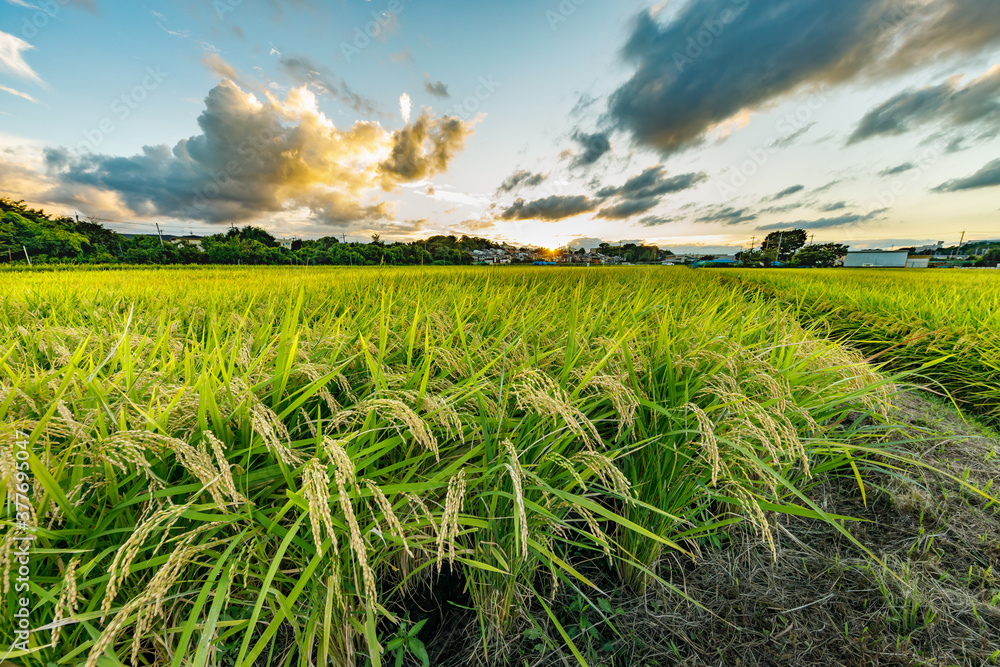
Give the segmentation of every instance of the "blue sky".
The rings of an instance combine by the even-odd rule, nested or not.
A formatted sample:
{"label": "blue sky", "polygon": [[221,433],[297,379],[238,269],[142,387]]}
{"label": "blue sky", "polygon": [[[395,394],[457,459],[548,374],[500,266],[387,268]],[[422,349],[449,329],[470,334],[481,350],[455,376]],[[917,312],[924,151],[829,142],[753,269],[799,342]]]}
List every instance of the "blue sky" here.
{"label": "blue sky", "polygon": [[[677,250],[739,248],[775,229],[805,227],[816,239],[872,248],[974,238],[1000,237],[1000,14],[993,0],[712,0],[664,2],[576,0],[493,3],[419,0],[221,0],[197,2],[119,2],[108,0],[0,0],[0,193],[60,212],[99,216],[121,231],[147,231],[155,221],[168,231],[205,233],[233,224],[260,224],[278,235],[414,238],[439,233],[472,234],[545,246],[639,239]],[[403,95],[413,108],[404,118]]]}

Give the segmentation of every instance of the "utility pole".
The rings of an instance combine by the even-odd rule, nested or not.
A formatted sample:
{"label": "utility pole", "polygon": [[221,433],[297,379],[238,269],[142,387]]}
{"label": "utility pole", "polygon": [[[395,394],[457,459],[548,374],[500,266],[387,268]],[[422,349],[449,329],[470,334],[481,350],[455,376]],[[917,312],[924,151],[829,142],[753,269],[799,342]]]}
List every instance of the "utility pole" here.
{"label": "utility pole", "polygon": [[780,262],[780,258],[781,248],[783,240],[783,232],[779,232],[779,242],[777,247],[777,251],[775,259],[776,262]]}
{"label": "utility pole", "polygon": [[966,233],[967,232],[963,230],[961,237],[960,243],[958,247],[958,252],[959,256],[961,254],[961,250],[964,243],[964,237]]}
{"label": "utility pole", "polygon": [[751,253],[755,252],[755,241],[756,237],[754,235],[752,238],[751,250],[750,251]]}
{"label": "utility pole", "polygon": [[157,231],[158,235],[161,245],[162,248],[164,245],[162,237],[158,223],[154,223],[156,226]]}
{"label": "utility pole", "polygon": [[25,246],[23,245],[22,244],[22,248],[29,266],[32,266],[31,261]]}

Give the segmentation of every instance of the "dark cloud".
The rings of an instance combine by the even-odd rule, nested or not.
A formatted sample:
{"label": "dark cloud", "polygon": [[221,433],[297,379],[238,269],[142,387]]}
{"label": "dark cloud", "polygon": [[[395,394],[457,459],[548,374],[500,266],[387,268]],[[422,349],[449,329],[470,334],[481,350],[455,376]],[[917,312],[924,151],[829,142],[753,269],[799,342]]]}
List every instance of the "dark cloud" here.
{"label": "dark cloud", "polygon": [[534,173],[524,170],[518,170],[506,178],[498,188],[498,192],[511,192],[523,186],[533,187],[539,185],[546,180],[547,175],[539,173]]}
{"label": "dark cloud", "polygon": [[598,203],[585,196],[560,196],[554,195],[527,203],[523,199],[519,198],[509,207],[504,210],[499,217],[503,220],[531,220],[556,221],[593,211]]}
{"label": "dark cloud", "polygon": [[772,147],[776,149],[786,149],[793,145],[813,127],[816,123],[809,123],[790,134],[774,141]]}
{"label": "dark cloud", "polygon": [[[388,218],[388,205],[368,200],[372,194],[443,171],[472,128],[455,118],[432,118],[425,114],[391,136],[377,123],[360,121],[341,131],[317,110],[315,97],[305,88],[293,89],[284,103],[269,96],[263,102],[227,80],[210,91],[198,121],[202,133],[169,145],[145,146],[141,153],[127,158],[87,153],[79,156],[64,149],[46,151],[47,176],[56,184],[53,199],[58,199],[60,188],[72,193],[82,188],[112,194],[136,215],[155,215],[200,220],[211,223],[251,221],[271,213],[305,207],[321,222],[338,225]],[[383,162],[373,162],[372,155],[384,154],[388,145],[393,149]]]}
{"label": "dark cloud", "polygon": [[603,198],[619,196],[625,199],[638,200],[653,198],[691,188],[707,180],[707,175],[703,172],[691,172],[667,178],[667,173],[660,164],[646,169],[640,174],[630,179],[621,187],[605,187],[597,192],[596,196]]}
{"label": "dark cloud", "polygon": [[582,152],[576,154],[571,164],[574,167],[586,167],[594,164],[605,154],[611,150],[610,140],[607,134],[601,132],[590,134],[576,130],[571,137],[582,147]]}
{"label": "dark cloud", "polygon": [[378,108],[375,102],[353,91],[343,79],[338,80],[332,71],[302,56],[281,56],[280,63],[282,69],[299,85],[311,85],[321,92],[345,104],[359,113],[370,116],[378,113]]}
{"label": "dark cloud", "polygon": [[742,112],[753,110],[801,87],[843,83],[860,75],[874,79],[962,53],[977,52],[1000,38],[1000,12],[996,11],[996,0],[928,0],[905,5],[893,0],[772,0],[690,0],[667,24],[660,24],[651,10],[638,15],[623,53],[637,67],[633,76],[609,97],[609,118],[638,142],[669,153],[699,144],[712,128]]}
{"label": "dark cloud", "polygon": [[721,222],[727,225],[737,225],[746,222],[752,221],[757,219],[757,215],[746,208],[737,209],[732,207],[717,207],[696,220],[699,222],[708,223],[717,222]]}
{"label": "dark cloud", "polygon": [[819,207],[818,210],[822,212],[831,212],[845,209],[849,205],[844,201],[840,201],[827,204]]}
{"label": "dark cloud", "polygon": [[982,121],[993,126],[994,131],[1000,128],[1000,67],[996,67],[988,73],[964,86],[955,78],[939,85],[905,91],[896,95],[867,113],[863,118],[849,139],[849,144],[882,135],[898,135],[909,131],[916,126],[940,120],[953,127]]}
{"label": "dark cloud", "polygon": [[674,222],[674,219],[660,216],[646,216],[639,221],[642,226],[651,227],[658,226]]}
{"label": "dark cloud", "polygon": [[433,96],[441,98],[449,98],[450,94],[447,85],[440,81],[431,82],[429,79],[425,81],[424,86],[425,91]]}
{"label": "dark cloud", "polygon": [[968,177],[952,180],[942,184],[933,190],[937,192],[952,192],[990,187],[1000,185],[1000,158],[991,162],[986,165],[976,173]]}
{"label": "dark cloud", "polygon": [[881,209],[864,215],[856,214],[848,214],[843,216],[813,220],[801,220],[793,222],[771,224],[756,227],[757,231],[774,231],[792,229],[814,230],[841,227],[849,227],[873,220],[885,210]]}
{"label": "dark cloud", "polygon": [[628,179],[623,186],[607,186],[597,191],[595,195],[598,199],[605,200],[618,197],[618,202],[602,208],[596,216],[614,220],[625,219],[648,211],[656,206],[664,195],[690,189],[707,180],[707,175],[703,172],[692,172],[669,177],[661,164],[647,168],[638,175]]}
{"label": "dark cloud", "polygon": [[[649,211],[659,204],[663,195],[691,188],[706,180],[708,175],[701,173],[689,173],[668,177],[662,166],[658,165],[646,169],[640,174],[627,180],[623,186],[610,186],[600,189],[592,199],[584,195],[572,196],[552,196],[528,203],[519,198],[499,216],[504,220],[523,219],[558,220],[597,210],[597,217],[612,220],[623,220]],[[546,177],[520,169],[505,180],[497,192],[510,192],[522,185],[538,185]]]}
{"label": "dark cloud", "polygon": [[912,162],[907,162],[896,166],[888,168],[879,173],[882,176],[891,176],[901,174],[917,167]]}
{"label": "dark cloud", "polygon": [[[790,212],[790,211],[804,208],[810,204],[803,202],[793,202],[776,206],[770,206],[759,210],[757,215],[768,214],[777,214]],[[763,201],[770,201],[766,197]]]}
{"label": "dark cloud", "polygon": [[768,199],[768,201],[777,201],[793,195],[805,189],[805,185],[798,184],[789,187],[779,192]]}
{"label": "dark cloud", "polygon": [[644,213],[655,207],[661,201],[656,197],[647,197],[649,198],[627,199],[617,204],[603,208],[597,213],[597,217],[614,220],[625,219],[637,214]]}

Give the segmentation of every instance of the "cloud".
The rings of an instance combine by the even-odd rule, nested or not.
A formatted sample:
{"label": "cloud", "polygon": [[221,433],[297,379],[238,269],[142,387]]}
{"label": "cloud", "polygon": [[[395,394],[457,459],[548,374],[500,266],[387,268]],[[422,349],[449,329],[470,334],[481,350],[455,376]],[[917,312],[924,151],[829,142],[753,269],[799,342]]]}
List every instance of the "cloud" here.
{"label": "cloud", "polygon": [[658,226],[674,222],[674,219],[657,216],[647,216],[642,218],[639,222],[642,226],[651,227]]}
{"label": "cloud", "polygon": [[774,141],[772,147],[776,149],[784,149],[788,148],[794,144],[812,128],[817,123],[809,123],[792,133]]}
{"label": "cloud", "polygon": [[824,212],[831,212],[844,209],[848,206],[847,202],[843,201],[829,203],[818,208],[819,211]]}
{"label": "cloud", "polygon": [[371,115],[378,113],[378,107],[375,102],[353,91],[343,79],[338,79],[331,70],[302,56],[286,56],[282,55],[279,62],[282,69],[297,83],[301,85],[312,85],[319,91],[343,103],[360,114]]}
{"label": "cloud", "polygon": [[46,150],[47,177],[56,184],[51,198],[68,198],[81,188],[114,194],[135,216],[155,215],[204,221],[211,223],[251,221],[272,213],[305,208],[321,223],[343,226],[356,222],[388,219],[388,204],[373,200],[375,194],[444,171],[471,131],[471,125],[454,118],[433,118],[425,114],[392,135],[375,122],[359,121],[347,129],[339,129],[318,109],[315,95],[306,87],[293,89],[283,101],[268,94],[263,102],[227,79],[210,91],[198,121],[202,133],[177,142],[174,146],[145,146],[140,154],[127,157],[90,154],[78,155],[64,149]]}
{"label": "cloud", "polygon": [[798,184],[789,187],[774,195],[765,201],[777,201],[798,193],[805,189],[805,185]]}
{"label": "cloud", "polygon": [[994,0],[923,0],[905,5],[893,0],[772,0],[763,3],[743,0],[689,0],[666,25],[658,22],[653,10],[639,14],[622,53],[636,66],[635,74],[609,97],[608,114],[618,129],[629,132],[635,141],[669,154],[701,143],[712,129],[806,86],[836,85],[862,76],[872,80],[961,54],[978,52],[986,45],[1000,40],[1000,16]]}
{"label": "cloud", "polygon": [[911,162],[907,162],[896,166],[888,168],[880,172],[880,176],[891,176],[900,174],[911,170],[917,167]]}
{"label": "cloud", "polygon": [[480,232],[495,228],[495,221],[487,219],[469,219],[460,223],[459,227],[474,232]]}
{"label": "cloud", "polygon": [[622,202],[602,209],[597,213],[597,217],[612,220],[626,219],[634,215],[647,212],[659,204],[659,198],[653,197],[648,198],[632,199],[628,199]]}
{"label": "cloud", "polygon": [[34,103],[39,104],[38,100],[28,94],[6,86],[0,85],[0,91],[2,91],[18,97],[20,97]]}
{"label": "cloud", "polygon": [[[807,207],[810,203],[806,202],[792,202],[786,204],[775,206],[770,206],[758,210],[757,215],[767,214],[775,214],[786,213],[790,211]],[[770,198],[765,198],[761,202],[770,201]]]}
{"label": "cloud", "polygon": [[907,90],[896,95],[868,112],[862,119],[847,142],[851,144],[878,136],[903,134],[920,125],[940,120],[954,127],[981,121],[994,123],[994,131],[1000,128],[1000,66],[996,66],[988,73],[964,86],[961,85],[959,77],[954,77],[939,85]]}
{"label": "cloud", "polygon": [[556,221],[594,211],[598,203],[583,195],[571,196],[562,196],[555,195],[527,203],[520,197],[500,214],[500,219],[507,221],[514,220],[531,220]]}
{"label": "cloud", "polygon": [[237,73],[233,67],[226,62],[216,53],[205,53],[201,60],[201,64],[205,66],[211,72],[219,78],[226,79],[239,83],[244,79]]}
{"label": "cloud", "polygon": [[856,214],[848,214],[843,216],[813,220],[801,220],[793,222],[771,224],[756,227],[757,231],[772,231],[796,229],[812,230],[855,226],[872,220],[885,211],[885,209],[880,209],[864,215]]}
{"label": "cloud", "polygon": [[757,215],[746,208],[737,209],[732,207],[718,207],[698,218],[697,221],[706,223],[721,222],[727,225],[737,225],[757,219]]}
{"label": "cloud", "polygon": [[31,44],[13,35],[0,31],[0,69],[4,70],[15,76],[29,80],[39,85],[45,84],[24,59],[23,53],[34,48]]}
{"label": "cloud", "polygon": [[447,85],[440,81],[441,80],[433,82],[427,79],[424,84],[425,91],[433,96],[441,98],[449,98],[450,94]]}
{"label": "cloud", "polygon": [[607,134],[600,132],[589,134],[578,130],[573,133],[572,138],[583,148],[582,152],[576,154],[571,163],[571,167],[587,167],[594,164],[605,154],[611,150],[610,140]]}
{"label": "cloud", "polygon": [[425,111],[412,123],[392,133],[391,154],[378,165],[383,189],[388,192],[394,189],[399,183],[421,180],[445,171],[452,158],[464,148],[466,138],[471,133],[474,122],[466,122],[454,117],[433,118]]}
{"label": "cloud", "polygon": [[605,187],[597,192],[597,197],[606,198],[615,196],[635,200],[652,198],[689,189],[707,180],[707,175],[703,172],[694,172],[682,174],[668,178],[667,173],[660,164],[646,169],[640,174],[630,179],[621,187]]}
{"label": "cloud", "polygon": [[409,123],[411,118],[412,108],[412,104],[410,96],[405,92],[400,96],[399,100],[401,116],[404,123]]}
{"label": "cloud", "polygon": [[389,57],[392,62],[403,65],[411,63],[415,60],[414,59],[411,49],[407,48],[397,53],[390,53]]}
{"label": "cloud", "polygon": [[1000,185],[1000,158],[987,164],[976,173],[968,177],[951,180],[936,187],[933,191],[940,192],[952,192],[990,187]]}
{"label": "cloud", "polygon": [[578,249],[580,248],[589,249],[598,247],[604,240],[600,238],[592,237],[578,237],[567,243],[565,247],[569,249]]}
{"label": "cloud", "polygon": [[498,192],[511,192],[523,186],[534,187],[539,185],[546,180],[547,175],[539,173],[534,173],[524,170],[518,170],[506,178],[498,188]]}

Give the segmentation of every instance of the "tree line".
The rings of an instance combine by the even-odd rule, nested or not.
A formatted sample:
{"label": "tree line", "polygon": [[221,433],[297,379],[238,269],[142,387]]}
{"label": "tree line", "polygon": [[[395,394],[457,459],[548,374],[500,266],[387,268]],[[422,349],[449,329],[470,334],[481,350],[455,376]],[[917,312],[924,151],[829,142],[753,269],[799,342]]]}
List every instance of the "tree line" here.
{"label": "tree line", "polygon": [[54,216],[27,206],[22,202],[0,197],[0,263],[7,262],[103,264],[162,264],[389,265],[456,265],[473,263],[471,251],[502,248],[499,244],[479,237],[436,236],[412,242],[383,243],[376,233],[370,243],[344,243],[334,237],[295,241],[290,248],[282,247],[275,237],[259,227],[247,226],[200,238],[200,245],[183,240],[164,242],[154,235],[125,236],[105,227],[96,218],[83,221],[64,216]]}

